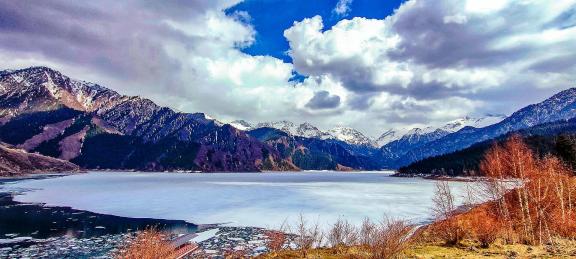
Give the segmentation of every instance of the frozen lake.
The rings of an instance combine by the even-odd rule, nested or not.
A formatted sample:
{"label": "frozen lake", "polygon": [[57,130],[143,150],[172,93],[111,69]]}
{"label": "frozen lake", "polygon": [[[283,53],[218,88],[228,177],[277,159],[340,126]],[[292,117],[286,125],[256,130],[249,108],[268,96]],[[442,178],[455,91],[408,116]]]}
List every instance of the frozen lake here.
{"label": "frozen lake", "polygon": [[[52,206],[67,206],[77,209],[100,213],[126,217],[183,220],[197,224],[226,223],[236,226],[252,226],[278,228],[283,222],[294,223],[301,213],[309,221],[317,222],[322,225],[332,223],[340,217],[359,224],[365,216],[377,220],[382,219],[383,215],[410,220],[414,223],[424,222],[430,219],[434,185],[434,181],[417,178],[402,178],[390,177],[388,173],[360,172],[349,173],[335,172],[243,173],[194,174],[172,173],[148,173],[92,172],[83,174],[37,180],[27,180],[4,184],[3,189],[14,190],[25,189],[29,191],[15,197],[15,201],[38,203],[45,203]],[[464,183],[452,182],[454,193],[463,193]]]}

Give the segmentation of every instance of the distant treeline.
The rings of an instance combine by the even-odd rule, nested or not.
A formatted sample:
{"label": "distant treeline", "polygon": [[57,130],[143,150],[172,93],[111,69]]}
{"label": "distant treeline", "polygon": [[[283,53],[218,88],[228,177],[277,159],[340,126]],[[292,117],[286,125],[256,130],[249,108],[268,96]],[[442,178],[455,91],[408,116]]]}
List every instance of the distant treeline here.
{"label": "distant treeline", "polygon": [[399,174],[426,174],[456,176],[480,176],[479,164],[487,150],[495,143],[501,143],[511,135],[516,134],[521,135],[528,146],[538,155],[542,157],[548,154],[552,154],[558,156],[574,170],[576,170],[576,120],[573,119],[568,121],[563,121],[538,125],[531,128],[507,134],[494,139],[478,143],[462,150],[421,160],[399,169]]}

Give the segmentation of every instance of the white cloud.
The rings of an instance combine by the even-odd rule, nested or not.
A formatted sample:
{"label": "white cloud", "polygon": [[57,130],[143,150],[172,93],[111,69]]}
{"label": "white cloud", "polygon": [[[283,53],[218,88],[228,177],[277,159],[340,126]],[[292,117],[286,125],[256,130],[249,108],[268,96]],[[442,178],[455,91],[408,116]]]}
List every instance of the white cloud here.
{"label": "white cloud", "polygon": [[[437,1],[409,0],[393,14],[383,19],[352,18],[342,20],[330,28],[325,28],[321,16],[315,16],[296,22],[283,32],[290,45],[291,64],[270,56],[253,56],[243,53],[240,49],[255,43],[257,33],[250,23],[250,14],[245,12],[226,15],[223,11],[239,1],[192,1],[177,5],[170,2],[144,1],[81,3],[54,0],[40,2],[32,6],[18,1],[6,2],[0,12],[4,22],[14,25],[8,29],[0,26],[0,59],[5,69],[35,65],[48,65],[76,78],[97,82],[126,94],[150,97],[156,102],[188,112],[205,112],[220,120],[244,119],[255,121],[288,119],[298,122],[309,121],[325,129],[337,125],[353,126],[375,136],[386,128],[418,126],[443,123],[461,116],[488,113],[508,113],[529,103],[535,102],[573,85],[576,80],[576,20],[573,15],[576,5],[574,0],[548,1],[504,1],[489,5],[482,1],[441,0]],[[346,16],[353,1],[339,1],[333,13]],[[307,77],[302,83],[289,81],[295,71]]]}
{"label": "white cloud", "polygon": [[411,0],[405,3],[392,15],[384,19],[369,19],[357,17],[340,21],[331,28],[325,29],[320,16],[304,19],[286,30],[284,34],[290,45],[290,52],[296,72],[318,79],[329,78],[338,82],[347,92],[343,101],[350,109],[359,109],[372,119],[381,118],[391,124],[430,123],[435,124],[467,114],[479,114],[491,112],[509,113],[527,104],[542,100],[556,92],[573,86],[576,79],[576,63],[570,61],[576,54],[576,25],[569,12],[576,9],[576,1],[545,2],[541,1],[502,1],[498,3],[471,0],[467,1],[448,0],[440,1]]}
{"label": "white cloud", "polygon": [[334,9],[333,8],[333,13],[334,13],[339,16],[347,16],[351,10],[351,7],[353,0],[339,0],[336,5]]}

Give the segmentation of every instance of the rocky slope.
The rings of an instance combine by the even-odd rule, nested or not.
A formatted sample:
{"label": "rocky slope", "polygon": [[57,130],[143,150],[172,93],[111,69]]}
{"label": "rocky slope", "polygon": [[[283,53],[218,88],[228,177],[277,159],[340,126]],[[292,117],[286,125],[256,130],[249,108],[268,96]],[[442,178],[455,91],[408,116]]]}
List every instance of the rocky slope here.
{"label": "rocky slope", "polygon": [[70,162],[45,156],[37,154],[29,153],[24,150],[20,149],[1,143],[0,144],[0,176],[11,176],[35,173],[58,172],[74,172],[79,170],[78,166]]}
{"label": "rocky slope", "polygon": [[44,67],[35,67],[21,70],[0,72],[0,140],[51,156],[66,158],[84,167],[93,168],[103,168],[153,170],[249,171],[272,170],[293,170],[298,168],[281,158],[279,153],[273,148],[228,125],[223,125],[201,113],[188,114],[176,112],[169,108],[159,106],[150,100],[141,97],[125,96],[99,85],[71,79],[54,70]]}

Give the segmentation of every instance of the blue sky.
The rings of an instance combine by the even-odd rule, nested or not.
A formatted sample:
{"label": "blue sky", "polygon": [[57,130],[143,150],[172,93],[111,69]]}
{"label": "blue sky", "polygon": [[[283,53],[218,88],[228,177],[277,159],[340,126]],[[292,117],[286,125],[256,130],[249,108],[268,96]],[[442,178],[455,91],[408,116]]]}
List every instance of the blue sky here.
{"label": "blue sky", "polygon": [[349,6],[350,11],[347,14],[339,15],[333,11],[339,0],[312,0],[305,2],[298,0],[247,0],[226,10],[227,15],[232,15],[234,12],[241,11],[247,12],[251,18],[249,22],[256,29],[256,41],[249,47],[242,49],[243,52],[253,55],[270,55],[288,62],[292,62],[291,57],[285,54],[289,48],[288,43],[283,34],[284,30],[292,26],[295,21],[300,21],[303,19],[319,15],[323,18],[325,29],[329,29],[339,21],[345,19],[352,17],[361,17],[378,19],[382,19],[391,14],[404,1],[396,0],[379,0],[375,1],[365,0],[360,0],[352,1]]}

